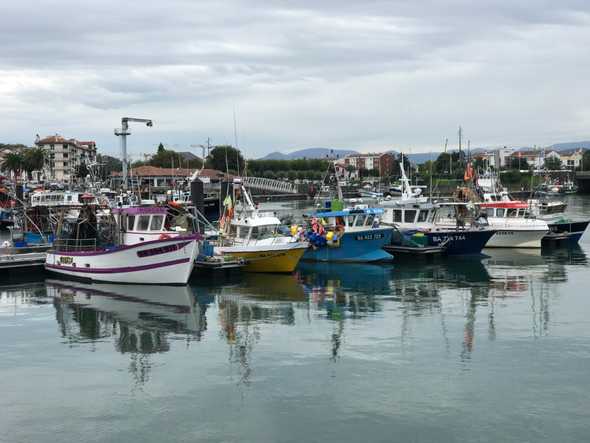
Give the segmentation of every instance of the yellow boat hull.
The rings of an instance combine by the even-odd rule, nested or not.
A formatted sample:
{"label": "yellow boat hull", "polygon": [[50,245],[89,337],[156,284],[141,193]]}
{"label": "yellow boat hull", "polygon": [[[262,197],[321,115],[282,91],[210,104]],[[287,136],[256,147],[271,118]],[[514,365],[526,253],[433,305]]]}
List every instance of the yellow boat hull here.
{"label": "yellow boat hull", "polygon": [[235,258],[240,258],[246,261],[246,265],[243,269],[248,272],[273,273],[290,273],[294,271],[306,249],[304,248],[291,248],[293,249],[244,252],[225,252],[229,255]]}

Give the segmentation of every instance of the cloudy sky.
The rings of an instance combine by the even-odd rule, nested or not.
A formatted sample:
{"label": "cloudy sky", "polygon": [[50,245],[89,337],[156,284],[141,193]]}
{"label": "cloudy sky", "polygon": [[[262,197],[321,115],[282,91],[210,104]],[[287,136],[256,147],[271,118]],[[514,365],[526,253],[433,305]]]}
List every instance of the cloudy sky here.
{"label": "cloudy sky", "polygon": [[0,142],[32,143],[36,134],[47,135],[57,132],[68,137],[97,140],[102,151],[117,153],[118,139],[112,134],[122,116],[153,118],[155,127],[133,126],[128,148],[135,154],[152,151],[160,141],[181,151],[210,137],[214,144],[234,143],[233,112],[237,115],[238,143],[250,158],[272,152],[319,146],[378,151],[393,148],[422,152],[441,147],[446,136],[455,145],[458,124],[473,145],[529,145],[590,139],[590,3],[586,0],[514,0],[478,1],[469,0],[359,1],[346,0],[254,1],[193,0],[139,1],[20,0],[0,2],[2,25],[0,44]]}

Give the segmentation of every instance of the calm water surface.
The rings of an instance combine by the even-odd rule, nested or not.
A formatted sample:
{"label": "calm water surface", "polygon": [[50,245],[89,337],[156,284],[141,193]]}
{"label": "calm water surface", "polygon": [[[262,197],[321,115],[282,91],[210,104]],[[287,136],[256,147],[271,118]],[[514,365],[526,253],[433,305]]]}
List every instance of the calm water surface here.
{"label": "calm water surface", "polygon": [[[406,442],[577,442],[590,440],[590,398],[587,385],[590,378],[590,234],[576,248],[535,251],[488,251],[487,257],[397,264],[392,266],[303,264],[293,276],[221,274],[196,276],[189,288],[143,287],[71,282],[38,274],[0,282],[0,440],[8,442],[82,441],[87,442],[160,442],[164,441],[235,442],[395,441]],[[590,199],[575,196],[569,201],[572,213],[590,215]]]}

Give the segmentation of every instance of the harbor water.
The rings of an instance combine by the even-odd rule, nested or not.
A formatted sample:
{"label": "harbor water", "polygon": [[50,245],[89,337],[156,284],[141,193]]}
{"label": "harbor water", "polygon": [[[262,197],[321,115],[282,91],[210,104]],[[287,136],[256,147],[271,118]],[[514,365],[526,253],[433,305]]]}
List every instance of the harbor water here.
{"label": "harbor water", "polygon": [[[587,387],[590,371],[590,234],[585,234],[578,247],[535,250],[485,250],[485,256],[402,262],[386,265],[300,264],[294,275],[232,274],[196,274],[188,287],[141,286],[79,283],[41,274],[25,274],[0,282],[0,442],[45,442],[68,441],[101,442],[362,442],[577,442],[590,440],[590,398]],[[590,197],[571,196],[568,209],[571,215],[590,217]],[[294,210],[291,203],[273,208],[285,212]]]}

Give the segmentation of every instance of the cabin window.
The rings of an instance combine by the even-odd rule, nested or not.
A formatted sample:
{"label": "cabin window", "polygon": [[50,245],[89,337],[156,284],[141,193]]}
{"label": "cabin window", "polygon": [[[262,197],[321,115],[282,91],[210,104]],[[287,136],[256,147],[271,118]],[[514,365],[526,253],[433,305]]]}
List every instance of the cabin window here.
{"label": "cabin window", "polygon": [[231,225],[230,228],[230,235],[234,237],[238,236],[237,235],[237,226],[235,225]]}
{"label": "cabin window", "polygon": [[141,215],[139,217],[137,230],[140,231],[147,231],[149,227],[149,223],[150,217],[149,215]]}
{"label": "cabin window", "polygon": [[365,226],[372,226],[374,221],[375,216],[371,214],[370,214],[366,216],[366,219]]}
{"label": "cabin window", "polygon": [[359,227],[363,226],[365,220],[365,216],[361,215],[358,215],[356,218],[355,222],[355,226]]}
{"label": "cabin window", "polygon": [[501,208],[497,208],[499,209],[496,209],[496,217],[503,218],[501,217],[505,217],[505,209]]}
{"label": "cabin window", "polygon": [[71,195],[67,195],[67,200],[69,203],[72,199],[72,196]]}
{"label": "cabin window", "polygon": [[129,231],[130,231],[134,230],[135,216],[131,215],[127,217],[127,226]]}
{"label": "cabin window", "polygon": [[150,229],[150,230],[154,231],[158,231],[162,230],[162,225],[164,217],[163,215],[153,215],[151,220]]}
{"label": "cabin window", "polygon": [[347,225],[350,226],[354,226],[354,224],[355,216],[351,215],[348,216],[348,221]]}
{"label": "cabin window", "polygon": [[423,210],[418,212],[418,217],[417,222],[426,222],[427,220],[428,215],[428,211],[425,211]]}
{"label": "cabin window", "polygon": [[393,211],[393,221],[396,222],[401,222],[402,220],[402,211],[398,209]]}
{"label": "cabin window", "polygon": [[487,216],[490,217],[495,217],[495,212],[494,208],[486,208],[485,211]]}
{"label": "cabin window", "polygon": [[269,226],[265,226],[253,227],[252,230],[251,238],[259,240],[267,238],[272,237],[274,232],[274,226],[270,225]]}
{"label": "cabin window", "polygon": [[416,210],[405,210],[404,219],[406,223],[413,223],[415,219],[416,214]]}
{"label": "cabin window", "polygon": [[510,208],[512,209],[508,209],[507,212],[506,216],[509,217],[513,218],[517,216],[517,209]]}

